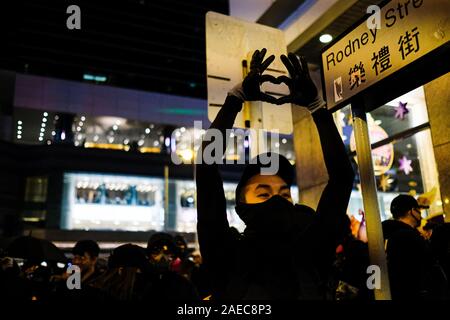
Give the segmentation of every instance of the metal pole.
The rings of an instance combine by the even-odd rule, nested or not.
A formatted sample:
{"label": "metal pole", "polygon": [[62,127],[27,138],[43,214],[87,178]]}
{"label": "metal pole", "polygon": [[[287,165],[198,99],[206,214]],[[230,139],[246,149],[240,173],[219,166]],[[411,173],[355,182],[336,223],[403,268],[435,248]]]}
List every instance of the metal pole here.
{"label": "metal pole", "polygon": [[379,267],[381,272],[380,277],[380,288],[374,290],[376,300],[390,300],[391,296],[386,259],[383,236],[379,211],[376,184],[374,173],[370,141],[366,115],[363,103],[352,103],[353,124],[355,135],[356,147],[361,184],[362,195],[366,220],[366,224],[370,262],[371,264]]}
{"label": "metal pole", "polygon": [[165,165],[164,168],[164,225],[164,229],[167,230],[169,229],[169,169],[168,165]]}

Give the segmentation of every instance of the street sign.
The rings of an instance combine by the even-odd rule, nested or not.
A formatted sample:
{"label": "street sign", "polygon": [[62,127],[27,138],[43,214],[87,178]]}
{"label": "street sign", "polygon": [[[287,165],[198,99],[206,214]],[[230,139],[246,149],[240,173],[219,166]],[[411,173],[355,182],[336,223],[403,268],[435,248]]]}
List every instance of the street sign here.
{"label": "street sign", "polygon": [[[376,83],[398,71],[431,52],[449,42],[450,26],[450,0],[402,0],[398,1],[391,1],[346,34],[342,36],[322,52],[322,61],[323,83],[328,109],[337,109],[346,105],[351,97],[363,92]],[[373,27],[379,17],[377,28]],[[374,28],[369,29],[368,25]]]}
{"label": "street sign", "polygon": [[[281,54],[286,54],[286,47],[284,34],[281,30],[245,21],[213,12],[208,12],[206,16],[206,49],[207,71],[208,103],[208,119],[213,121],[224,101],[229,90],[242,81],[244,76],[243,67],[243,60],[249,65],[253,52],[258,49],[267,48],[266,58],[272,54],[277,57],[265,73],[275,76],[288,75],[287,71],[279,58]],[[270,131],[277,131],[283,134],[291,134],[293,130],[291,104],[284,104],[279,106],[263,102],[251,102],[249,106],[250,110],[250,119],[245,119],[244,112],[240,112],[233,126],[240,128],[245,128],[245,120],[250,120],[250,128],[263,129]],[[289,90],[285,84],[278,84],[265,83],[262,87],[263,91],[277,98],[288,94]]]}

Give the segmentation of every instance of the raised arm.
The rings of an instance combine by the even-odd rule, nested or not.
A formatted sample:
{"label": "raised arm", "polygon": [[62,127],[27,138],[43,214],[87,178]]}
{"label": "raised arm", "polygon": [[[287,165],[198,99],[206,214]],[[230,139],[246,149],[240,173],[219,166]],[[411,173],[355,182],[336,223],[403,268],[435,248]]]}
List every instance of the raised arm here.
{"label": "raised arm", "polygon": [[262,73],[274,59],[273,55],[264,60],[266,49],[254,52],[250,66],[250,71],[242,83],[237,85],[229,92],[224,104],[206,133],[197,159],[203,159],[200,163],[196,165],[197,203],[197,225],[198,237],[201,253],[205,262],[214,272],[224,267],[224,263],[227,258],[224,254],[232,243],[231,235],[226,212],[226,201],[223,188],[223,182],[219,172],[217,163],[210,163],[206,158],[209,152],[204,152],[212,149],[210,145],[216,141],[213,137],[221,136],[222,145],[215,145],[220,157],[214,155],[216,159],[221,158],[225,153],[226,144],[228,137],[226,130],[231,129],[244,101],[250,101],[261,100],[275,102],[274,98],[265,94],[260,91],[260,84],[262,80]]}
{"label": "raised arm", "polygon": [[315,251],[320,264],[325,265],[333,258],[336,247],[348,231],[348,219],[346,215],[346,211],[350,197],[354,178],[354,173],[344,145],[335,125],[331,114],[326,108],[326,104],[320,96],[310,76],[307,64],[304,58],[290,53],[287,58],[284,54],[281,58],[292,78],[284,78],[290,89],[290,95],[279,102],[290,102],[307,108],[311,113],[319,134],[323,155],[329,178],[327,185],[322,193],[317,209],[316,224],[314,230],[312,245],[316,247]]}

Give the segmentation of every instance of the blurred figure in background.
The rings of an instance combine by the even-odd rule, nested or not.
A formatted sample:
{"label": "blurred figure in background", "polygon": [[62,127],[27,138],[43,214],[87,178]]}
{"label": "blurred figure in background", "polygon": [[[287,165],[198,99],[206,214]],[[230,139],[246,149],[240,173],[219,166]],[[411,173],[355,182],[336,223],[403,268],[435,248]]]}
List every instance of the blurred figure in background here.
{"label": "blurred figure in background", "polygon": [[102,273],[97,267],[97,262],[100,250],[100,249],[96,241],[90,240],[79,240],[75,245],[72,251],[73,255],[72,264],[78,266],[81,270],[81,281],[82,285],[87,284]]}
{"label": "blurred figure in background", "polygon": [[114,249],[109,258],[108,263],[108,270],[90,283],[90,287],[93,288],[91,296],[98,300],[115,301],[142,301],[145,295],[145,291],[151,277],[150,265],[145,254],[145,249],[133,244],[125,244]]}
{"label": "blurred figure in background", "polygon": [[171,267],[176,255],[177,251],[174,237],[167,233],[161,232],[152,235],[149,240],[147,246],[147,255],[153,270],[153,277],[151,282],[146,291],[146,299],[151,300],[198,300],[198,294],[195,288],[187,278],[173,271]]}

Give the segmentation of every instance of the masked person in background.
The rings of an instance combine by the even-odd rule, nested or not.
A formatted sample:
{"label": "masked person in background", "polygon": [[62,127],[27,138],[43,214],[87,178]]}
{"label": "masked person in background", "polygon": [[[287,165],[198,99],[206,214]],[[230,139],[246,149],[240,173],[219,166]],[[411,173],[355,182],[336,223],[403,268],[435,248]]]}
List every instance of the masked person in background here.
{"label": "masked person in background", "polygon": [[[321,196],[316,212],[312,208],[302,205],[294,205],[291,196],[290,187],[294,179],[294,168],[285,157],[272,153],[259,155],[254,164],[247,165],[236,190],[236,212],[247,226],[242,236],[231,231],[227,220],[226,203],[222,181],[217,164],[208,164],[204,162],[197,164],[196,182],[197,186],[198,239],[203,260],[211,274],[213,299],[322,299],[325,295],[325,283],[334,259],[335,249],[347,232],[346,211],[354,179],[354,173],[343,143],[332,118],[310,77],[306,61],[291,53],[287,56],[282,55],[281,59],[289,72],[290,78],[284,76],[278,79],[289,85],[290,95],[277,99],[260,91],[260,85],[272,76],[262,74],[274,59],[273,55],[264,60],[266,49],[254,51],[249,71],[243,82],[229,92],[224,104],[206,134],[200,152],[210,145],[212,128],[220,131],[225,138],[225,129],[231,129],[243,102],[260,100],[275,104],[292,103],[306,108],[310,111],[319,133],[324,158],[329,177],[328,183]],[[279,169],[271,175],[261,173],[275,162]],[[224,138],[223,150],[227,144]]]}

